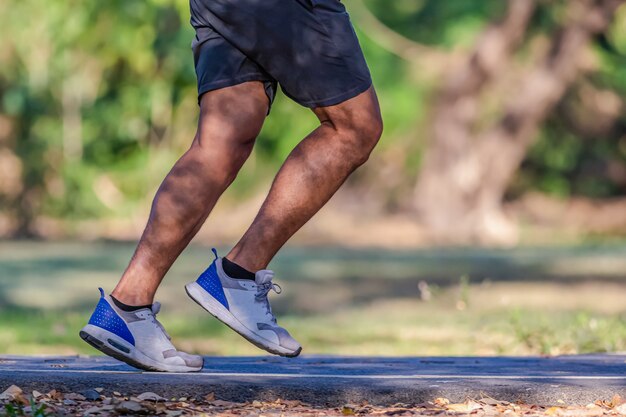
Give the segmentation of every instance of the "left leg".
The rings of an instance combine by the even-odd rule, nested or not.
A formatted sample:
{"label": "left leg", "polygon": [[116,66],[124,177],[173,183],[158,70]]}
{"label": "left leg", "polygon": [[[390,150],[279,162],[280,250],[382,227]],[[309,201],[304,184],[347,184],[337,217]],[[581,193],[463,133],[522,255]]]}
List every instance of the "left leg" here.
{"label": "left leg", "polygon": [[188,294],[206,310],[257,346],[272,353],[287,356],[297,356],[303,348],[285,329],[279,326],[271,310],[268,294],[272,289],[279,293],[281,288],[272,282],[273,272],[265,268],[279,249],[298,230],[328,201],[350,174],[367,160],[382,133],[382,120],[370,73],[348,14],[339,0],[199,0],[193,2],[201,4],[199,11],[223,37],[261,67],[280,84],[285,94],[298,103],[313,110],[321,124],[293,150],[279,171],[267,197],[252,225],[226,258],[217,258],[198,279],[186,286]]}
{"label": "left leg", "polygon": [[374,89],[369,90],[352,99],[335,106],[313,109],[320,120],[321,125],[299,144],[291,153],[277,175],[266,199],[253,223],[226,258],[250,271],[264,270],[277,252],[295,232],[301,228],[309,219],[323,207],[351,173],[366,161],[382,134],[382,120],[376,95]]}
{"label": "left leg", "polygon": [[[282,245],[324,205],[352,172],[366,161],[381,135],[382,125],[378,104],[374,90],[370,89],[339,105],[314,109],[321,122],[320,126],[299,144],[291,153],[281,168],[259,213],[251,226],[227,258],[217,258],[195,282],[187,284],[186,289],[190,297],[210,313],[257,346],[275,354],[292,357],[301,353],[301,345],[283,328],[279,326],[272,312],[267,295],[272,289],[279,293],[281,288],[272,283],[273,272],[265,268]],[[226,267],[232,263],[251,278],[229,273]]]}

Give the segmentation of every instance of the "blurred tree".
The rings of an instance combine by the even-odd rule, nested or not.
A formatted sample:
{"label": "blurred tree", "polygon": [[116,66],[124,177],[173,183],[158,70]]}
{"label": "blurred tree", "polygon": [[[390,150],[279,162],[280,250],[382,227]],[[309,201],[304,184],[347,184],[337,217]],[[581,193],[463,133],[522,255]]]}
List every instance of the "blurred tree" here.
{"label": "blurred tree", "polygon": [[[126,171],[144,154],[147,146],[156,146],[172,138],[172,127],[176,128],[175,110],[182,100],[181,91],[186,88],[191,94],[185,95],[193,100],[194,69],[188,65],[190,30],[181,30],[181,16],[187,13],[186,7],[170,0],[91,2],[65,1],[40,2],[26,0],[18,2],[0,1],[0,164],[6,173],[0,183],[0,208],[14,220],[13,235],[23,237],[36,235],[34,220],[41,215],[78,218],[98,217],[125,191],[123,182],[110,179],[117,166]],[[144,195],[146,180],[137,180],[139,190]],[[192,127],[195,121],[193,113],[183,122]]]}
{"label": "blurred tree", "polygon": [[[420,218],[435,238],[447,241],[512,244],[517,241],[516,227],[505,216],[502,205],[506,191],[542,124],[566,94],[577,77],[589,67],[589,49],[593,37],[606,31],[621,0],[571,0],[567,2],[551,2],[549,7],[560,8],[561,22],[539,45],[527,45],[538,36],[530,30],[530,23],[538,5],[532,0],[509,0],[505,17],[498,23],[490,25],[479,38],[471,53],[458,65],[452,66],[437,96],[433,111],[429,145],[425,153],[416,189],[415,199]],[[527,53],[525,59],[514,59],[522,50]]]}

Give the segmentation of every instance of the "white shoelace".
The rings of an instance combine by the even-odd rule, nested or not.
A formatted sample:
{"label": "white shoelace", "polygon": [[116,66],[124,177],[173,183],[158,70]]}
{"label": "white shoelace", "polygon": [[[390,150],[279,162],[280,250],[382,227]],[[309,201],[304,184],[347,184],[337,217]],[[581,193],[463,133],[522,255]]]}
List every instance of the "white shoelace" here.
{"label": "white shoelace", "polygon": [[171,340],[171,337],[167,332],[164,327],[158,320],[155,316],[160,312],[161,304],[160,302],[154,302],[151,308],[152,316],[151,314],[151,319],[154,324],[163,332],[168,339],[169,340]]}
{"label": "white shoelace", "polygon": [[273,283],[271,280],[263,284],[257,284],[257,292],[255,296],[256,300],[263,302],[265,306],[266,313],[270,318],[273,323],[278,322],[272,312],[268,297],[269,292],[273,290],[275,293],[279,294],[282,292],[282,288],[277,284]]}

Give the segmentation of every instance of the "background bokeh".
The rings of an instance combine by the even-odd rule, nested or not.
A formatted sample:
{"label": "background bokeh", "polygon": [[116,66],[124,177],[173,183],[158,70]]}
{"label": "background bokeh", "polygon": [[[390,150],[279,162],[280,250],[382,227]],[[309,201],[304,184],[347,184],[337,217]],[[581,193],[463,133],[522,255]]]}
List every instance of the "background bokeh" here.
{"label": "background bokeh", "polygon": [[[354,174],[326,208],[293,239],[272,265],[287,291],[276,299],[279,316],[310,352],[374,354],[545,354],[624,350],[626,345],[626,311],[621,300],[626,289],[626,60],[626,6],[620,0],[454,0],[345,0],[369,63],[383,110],[386,133],[368,163]],[[187,2],[168,0],[115,0],[104,2],[0,0],[0,341],[0,353],[95,353],[76,336],[97,296],[97,285],[110,290],[123,270],[146,221],[151,200],[162,178],[193,139],[198,113]],[[317,124],[313,114],[279,95],[249,161],[221,201],[194,243],[173,268],[158,296],[164,301],[163,320],[180,346],[203,353],[249,354],[258,352],[183,300],[182,284],[194,278],[209,260],[209,245],[228,249],[253,219],[273,176],[288,153]]]}

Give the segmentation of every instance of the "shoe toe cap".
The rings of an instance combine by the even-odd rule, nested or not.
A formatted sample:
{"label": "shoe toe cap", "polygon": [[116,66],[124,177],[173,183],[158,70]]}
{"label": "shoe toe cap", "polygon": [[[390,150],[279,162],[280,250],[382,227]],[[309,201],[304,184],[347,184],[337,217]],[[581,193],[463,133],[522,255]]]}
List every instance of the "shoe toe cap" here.
{"label": "shoe toe cap", "polygon": [[184,362],[185,365],[191,368],[202,368],[203,364],[203,357],[198,355],[192,355],[185,352],[178,351],[174,350],[170,350],[163,352],[163,355],[166,360],[172,358],[176,358],[180,361]]}
{"label": "shoe toe cap", "polygon": [[179,353],[185,362],[187,366],[195,368],[202,368],[203,364],[203,357],[198,355],[194,355],[188,354],[184,352],[179,352]]}
{"label": "shoe toe cap", "polygon": [[279,345],[284,348],[294,352],[301,349],[301,345],[291,336],[287,330],[282,327],[259,323],[257,327],[261,330],[269,330],[273,331],[276,335],[278,339]]}
{"label": "shoe toe cap", "polygon": [[280,345],[285,348],[295,352],[301,349],[301,345],[292,337],[291,336],[284,338],[280,338]]}

